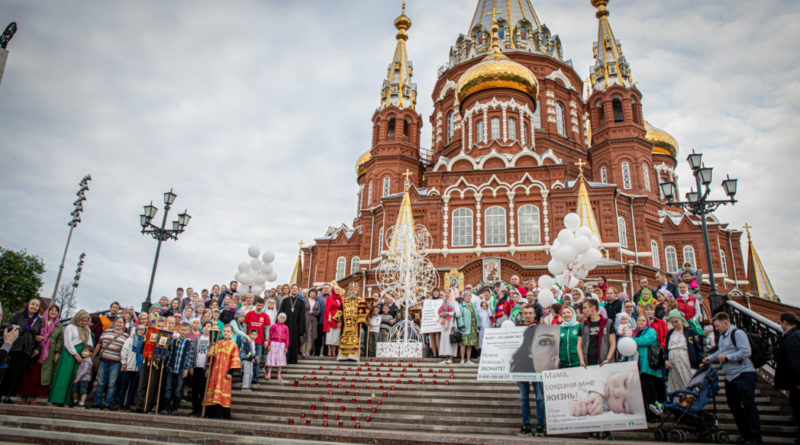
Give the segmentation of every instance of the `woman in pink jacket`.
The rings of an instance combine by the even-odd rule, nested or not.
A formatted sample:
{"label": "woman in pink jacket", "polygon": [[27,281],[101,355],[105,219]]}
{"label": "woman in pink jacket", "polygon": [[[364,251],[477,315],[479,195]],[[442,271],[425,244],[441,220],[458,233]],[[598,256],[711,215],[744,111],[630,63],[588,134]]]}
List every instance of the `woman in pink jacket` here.
{"label": "woman in pink jacket", "polygon": [[277,318],[277,323],[270,328],[268,342],[268,354],[266,360],[266,365],[268,368],[267,380],[271,379],[271,372],[273,367],[278,368],[278,380],[282,383],[281,371],[282,367],[286,366],[286,355],[289,345],[289,332],[288,328],[285,324],[286,317],[286,313],[280,313]]}

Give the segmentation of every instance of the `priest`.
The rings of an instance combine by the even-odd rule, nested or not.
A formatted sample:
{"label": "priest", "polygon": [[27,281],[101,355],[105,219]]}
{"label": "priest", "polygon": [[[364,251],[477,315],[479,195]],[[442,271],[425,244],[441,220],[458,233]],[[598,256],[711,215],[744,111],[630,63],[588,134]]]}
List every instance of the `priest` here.
{"label": "priest", "polygon": [[339,352],[337,358],[339,360],[351,360],[358,361],[360,356],[361,330],[368,322],[369,310],[367,303],[359,294],[360,285],[354,282],[349,285],[347,295],[343,300],[341,309],[333,316],[333,320],[339,323],[340,329]]}
{"label": "priest", "polygon": [[305,333],[306,326],[304,304],[299,294],[299,286],[293,285],[290,291],[290,295],[281,302],[278,312],[286,314],[286,319],[285,323],[288,328],[289,334],[289,344],[286,359],[287,364],[296,364],[300,345],[300,339]]}

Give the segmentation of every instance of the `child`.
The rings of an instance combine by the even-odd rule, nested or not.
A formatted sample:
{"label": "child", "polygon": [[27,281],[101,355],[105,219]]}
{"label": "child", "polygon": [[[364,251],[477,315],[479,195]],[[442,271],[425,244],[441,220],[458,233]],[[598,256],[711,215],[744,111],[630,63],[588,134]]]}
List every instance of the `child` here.
{"label": "child", "polygon": [[223,339],[217,342],[209,351],[207,357],[213,361],[209,373],[209,382],[203,405],[207,407],[206,416],[210,418],[217,418],[230,419],[232,376],[233,371],[241,368],[238,348],[231,338],[233,332],[231,326],[224,326],[222,333]]}
{"label": "child", "polygon": [[382,312],[380,316],[381,317],[380,330],[380,337],[382,341],[388,341],[389,332],[391,328],[395,323],[394,317],[389,313],[390,307],[388,304],[384,304],[381,308]]}
{"label": "child", "polygon": [[202,328],[202,334],[194,341],[195,361],[193,369],[190,370],[191,378],[191,390],[192,411],[189,416],[198,417],[201,415],[203,397],[206,389],[206,378],[205,373],[207,354],[212,345],[211,338],[212,323],[206,322]]}
{"label": "child", "polygon": [[76,391],[74,391],[73,398],[76,399],[80,396],[78,407],[85,407],[85,400],[87,395],[90,391],[90,383],[93,363],[91,357],[94,352],[93,346],[86,344],[81,353],[82,360],[78,367],[75,378],[74,383]]}
{"label": "child", "polygon": [[374,306],[373,309],[372,316],[370,319],[369,333],[368,350],[368,357],[375,357],[377,344],[380,333],[381,322],[382,320],[380,313],[380,306]]}
{"label": "child", "polygon": [[189,370],[193,368],[194,362],[194,346],[192,342],[188,337],[190,329],[189,323],[184,321],[180,323],[179,332],[179,338],[173,339],[170,345],[168,358],[165,370],[168,371],[166,381],[166,390],[164,396],[165,407],[167,415],[174,415],[177,411],[180,405],[184,380],[188,375]]}
{"label": "child", "polygon": [[485,333],[491,326],[491,317],[492,313],[489,305],[489,301],[485,300],[480,303],[480,308],[478,312],[479,324],[479,348],[482,348],[483,341]]}
{"label": "child", "polygon": [[629,315],[626,313],[622,313],[619,318],[620,322],[617,328],[617,335],[621,337],[632,337],[633,333],[633,329],[631,324]]}
{"label": "child", "polygon": [[289,334],[288,327],[284,324],[286,319],[285,313],[280,313],[277,318],[277,323],[271,326],[269,334],[268,351],[266,362],[266,366],[268,367],[267,380],[271,379],[271,372],[273,367],[278,367],[278,380],[282,383],[281,371],[282,367],[286,366],[286,352],[288,352],[289,342]]}
{"label": "child", "polygon": [[257,368],[258,364],[258,358],[256,357],[254,347],[257,336],[257,329],[251,329],[249,332],[250,342],[246,341],[243,342],[240,352],[240,357],[242,369],[242,391],[251,391],[250,387],[254,368]]}

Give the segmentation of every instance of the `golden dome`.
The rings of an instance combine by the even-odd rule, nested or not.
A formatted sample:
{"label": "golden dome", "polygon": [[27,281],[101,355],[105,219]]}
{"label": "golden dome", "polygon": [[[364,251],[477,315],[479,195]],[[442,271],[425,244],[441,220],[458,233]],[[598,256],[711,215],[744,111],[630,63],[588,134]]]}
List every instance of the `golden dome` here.
{"label": "golden dome", "polygon": [[396,18],[394,25],[398,31],[397,37],[398,41],[400,39],[407,40],[407,35],[406,31],[410,28],[412,23],[409,17],[408,18],[405,14],[406,5],[404,0],[402,7],[402,11],[401,15]]}
{"label": "golden dome", "polygon": [[678,149],[678,144],[674,137],[665,131],[652,126],[648,121],[644,121],[644,126],[646,130],[646,134],[645,138],[651,143],[653,144],[653,154],[663,154],[668,155],[674,158],[677,157]]}
{"label": "golden dome", "polygon": [[530,96],[534,102],[538,96],[538,83],[532,72],[522,65],[511,60],[502,53],[496,52],[486,56],[483,60],[466,71],[459,79],[456,90],[459,102],[463,103],[466,98],[480,91],[495,88],[507,88],[520,91]]}
{"label": "golden dome", "polygon": [[367,171],[364,166],[371,158],[371,154],[369,150],[358,157],[356,164],[356,172],[359,177]]}

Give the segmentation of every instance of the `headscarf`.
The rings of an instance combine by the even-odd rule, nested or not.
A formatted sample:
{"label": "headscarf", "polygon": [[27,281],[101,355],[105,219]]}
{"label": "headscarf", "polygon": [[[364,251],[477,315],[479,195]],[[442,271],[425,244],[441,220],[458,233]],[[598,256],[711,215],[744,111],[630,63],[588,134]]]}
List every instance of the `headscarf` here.
{"label": "headscarf", "polygon": [[282,316],[285,318],[286,318],[286,314],[284,312],[280,312],[282,313],[279,313],[276,319],[276,322],[280,322],[279,321]]}
{"label": "headscarf", "polygon": [[79,335],[82,343],[87,344],[91,337],[91,333],[88,327],[82,328],[79,326],[79,322],[84,318],[88,318],[91,320],[89,313],[86,310],[82,309],[71,319],[70,324],[75,325],[78,329]]}
{"label": "headscarf", "polygon": [[[30,330],[33,325],[40,316],[38,311],[33,315],[29,317],[29,306],[30,300],[24,307],[22,313],[24,317],[25,317],[27,321],[22,331],[26,331]],[[41,299],[40,302],[41,305]]]}
{"label": "headscarf", "polygon": [[671,310],[670,310],[665,318],[668,320],[674,318],[675,318],[681,321],[684,326],[688,328],[689,324],[686,320],[683,313],[679,310],[677,309],[673,309]]}
{"label": "headscarf", "polygon": [[[570,328],[578,325],[580,323],[576,320],[575,311],[575,310],[570,307],[571,312],[572,311],[573,315],[571,320],[569,321],[564,321],[559,325],[563,328]],[[563,307],[562,310],[563,312]]]}
{"label": "headscarf", "polygon": [[618,295],[618,300],[622,301],[623,302],[627,301],[630,299],[628,295],[624,292],[620,292]]}
{"label": "headscarf", "polygon": [[[137,335],[134,330],[132,346],[131,350],[135,353],[137,368],[138,370],[142,371],[141,367],[143,362],[143,351],[145,344],[145,335],[141,336]],[[146,335],[147,330],[145,330],[145,334]]]}
{"label": "headscarf", "polygon": [[661,294],[667,298],[672,299],[674,299],[675,298],[673,294],[668,290],[665,288],[657,291],[658,294]]}
{"label": "headscarf", "polygon": [[[56,305],[51,305],[47,310],[43,328],[40,333],[43,337],[41,344],[41,352],[37,363],[42,364],[49,354],[51,335],[55,327],[59,323],[60,308]],[[52,307],[57,309],[58,313],[54,321],[49,323],[49,312]]]}

